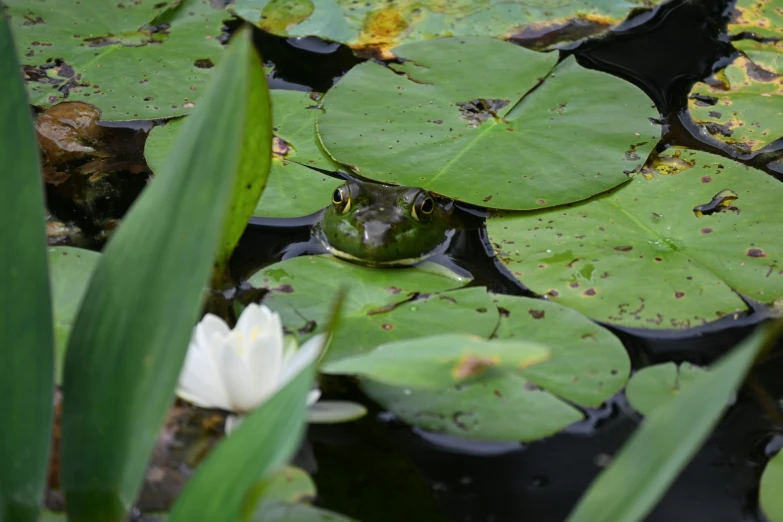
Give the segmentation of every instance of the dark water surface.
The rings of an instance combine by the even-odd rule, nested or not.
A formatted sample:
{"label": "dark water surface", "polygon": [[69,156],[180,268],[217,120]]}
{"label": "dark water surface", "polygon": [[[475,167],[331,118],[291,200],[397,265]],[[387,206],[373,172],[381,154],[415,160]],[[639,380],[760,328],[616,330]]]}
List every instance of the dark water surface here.
{"label": "dark water surface", "polygon": [[[466,441],[412,429],[376,408],[362,421],[338,426],[312,426],[299,463],[314,473],[322,505],[366,522],[494,522],[519,521],[558,522],[564,520],[585,489],[641,421],[621,395],[599,410],[587,411],[587,419],[554,436],[528,444]],[[658,150],[677,144],[734,158],[733,151],[702,136],[686,115],[689,87],[729,61],[735,52],[724,31],[732,3],[726,0],[674,1],[651,13],[643,13],[627,21],[610,37],[561,52],[561,58],[574,53],[581,65],[618,75],[645,90],[661,112],[664,133]],[[783,360],[774,360],[756,369],[723,422],[647,520],[658,522],[718,522],[763,521],[757,502],[759,477],[768,456],[783,443],[777,399],[782,393]],[[669,360],[708,364],[737,344],[764,315],[754,312],[738,318],[726,318],[713,325],[684,332],[650,332],[612,329],[623,339],[636,368]],[[271,88],[323,91],[359,61],[346,47],[311,38],[286,40],[257,31],[255,41],[265,59],[276,65],[270,84]],[[270,262],[318,250],[308,239],[312,217],[295,220],[254,220],[240,244],[231,266],[239,278]],[[471,272],[477,284],[498,292],[523,295],[528,294],[489,254],[482,229],[460,231],[443,262]],[[333,395],[366,401],[351,385],[341,381]],[[758,167],[752,158],[736,158]]]}

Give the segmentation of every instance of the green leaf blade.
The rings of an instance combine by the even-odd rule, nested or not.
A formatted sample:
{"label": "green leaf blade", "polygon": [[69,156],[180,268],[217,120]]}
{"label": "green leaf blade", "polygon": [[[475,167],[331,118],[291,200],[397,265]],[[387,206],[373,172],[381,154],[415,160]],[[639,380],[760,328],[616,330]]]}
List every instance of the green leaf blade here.
{"label": "green leaf blade", "polygon": [[38,148],[8,22],[3,18],[0,22],[0,75],[3,79],[3,95],[0,99],[0,219],[5,223],[0,234],[0,365],[0,416],[8,422],[0,432],[0,520],[33,521],[37,518],[48,465],[54,382],[54,361],[52,321],[47,263],[42,182],[38,161]]}
{"label": "green leaf blade", "polygon": [[62,455],[62,474],[70,520],[121,520],[134,499],[159,428],[169,407],[192,329],[198,317],[202,292],[208,280],[224,227],[237,171],[246,118],[269,126],[269,113],[246,114],[252,73],[248,70],[261,64],[252,50],[249,33],[242,31],[235,38],[213,81],[164,168],[166,174],[154,180],[135,204],[107,247],[93,276],[71,336],[65,362]]}
{"label": "green leaf blade", "polygon": [[632,522],[642,520],[649,512],[706,439],[728,405],[731,397],[767,340],[772,329],[766,328],[758,331],[671,401],[658,407],[648,415],[644,424],[635,432],[610,465],[592,484],[566,522],[583,522],[601,520]]}
{"label": "green leaf blade", "polygon": [[251,486],[277,467],[287,462],[299,445],[305,425],[306,397],[312,385],[315,367],[311,364],[259,408],[244,419],[241,425],[217,446],[188,483],[172,509],[169,522],[181,522],[199,520],[238,520],[246,510],[245,501],[258,501],[258,495],[252,493]]}

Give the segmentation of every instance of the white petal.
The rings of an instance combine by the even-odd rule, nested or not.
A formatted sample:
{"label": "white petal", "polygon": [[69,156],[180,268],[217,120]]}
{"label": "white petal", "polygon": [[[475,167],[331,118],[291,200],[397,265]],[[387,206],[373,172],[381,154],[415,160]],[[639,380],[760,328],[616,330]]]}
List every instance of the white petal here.
{"label": "white petal", "polygon": [[227,436],[242,424],[245,416],[232,414],[227,416],[224,427],[224,430]]}
{"label": "white petal", "polygon": [[214,359],[216,350],[211,346],[204,346],[192,341],[189,346],[185,361],[179,377],[177,395],[199,407],[229,409],[228,395]]}
{"label": "white petal", "polygon": [[254,388],[252,393],[254,402],[258,405],[275,392],[278,387],[283,367],[283,352],[281,346],[275,346],[271,345],[268,339],[262,337],[255,340],[248,348],[248,368],[253,377]]}
{"label": "white petal", "polygon": [[310,407],[314,405],[318,401],[321,396],[321,392],[319,388],[312,389],[314,390],[309,391],[306,400],[307,406]]}
{"label": "white petal", "polygon": [[250,370],[247,366],[244,359],[238,354],[235,345],[238,341],[232,334],[222,350],[219,368],[221,373],[221,377],[228,393],[229,399],[231,405],[230,410],[235,412],[244,413],[252,410],[259,404],[258,398],[259,394],[256,390],[257,384]]}
{"label": "white petal", "polygon": [[283,370],[279,385],[281,388],[297,375],[317,358],[321,351],[326,338],[326,334],[318,334],[309,340],[297,350],[295,354],[288,360],[287,364]]}
{"label": "white petal", "polygon": [[203,347],[210,346],[214,347],[216,342],[223,339],[229,334],[230,330],[227,324],[219,317],[208,312],[198,324],[194,330],[193,341]]}

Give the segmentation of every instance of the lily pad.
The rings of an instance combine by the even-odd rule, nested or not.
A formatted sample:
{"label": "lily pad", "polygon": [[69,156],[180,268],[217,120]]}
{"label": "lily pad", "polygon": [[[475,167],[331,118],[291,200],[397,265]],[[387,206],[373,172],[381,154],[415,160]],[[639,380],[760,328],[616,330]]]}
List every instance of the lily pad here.
{"label": "lily pad", "polygon": [[679,365],[671,362],[644,368],[633,375],[626,389],[626,395],[633,408],[645,415],[649,415],[654,409],[674,398],[704,375],[705,370],[689,363],[683,363]]}
{"label": "lily pad", "polygon": [[477,336],[461,334],[440,334],[384,344],[365,354],[343,358],[336,362],[324,365],[320,371],[330,374],[354,374],[386,384],[424,389],[439,389],[505,371],[514,373],[545,361],[550,357],[550,349],[537,343],[522,341],[487,340]]}
{"label": "lily pad", "polygon": [[783,47],[753,45],[754,50],[749,50],[749,56],[739,56],[725,68],[706,81],[694,85],[689,96],[689,108],[692,118],[714,137],[732,146],[742,153],[753,152],[783,136],[783,69],[780,65],[783,60]]}
{"label": "lily pad", "polygon": [[345,317],[338,326],[332,343],[325,360],[332,361],[367,352],[385,343],[413,339],[425,336],[457,332],[486,338],[494,331],[498,322],[497,310],[483,287],[473,287],[438,293],[424,293],[411,300],[380,307]]}
{"label": "lily pad", "polygon": [[[254,216],[286,218],[312,214],[329,204],[331,192],[344,181],[320,173],[292,161],[328,170],[336,170],[341,167],[325,155],[316,141],[315,128],[315,117],[321,111],[309,96],[298,91],[270,90],[273,113],[274,137],[272,163],[266,186],[254,212]],[[176,137],[185,124],[186,119],[178,119],[152,129],[145,146],[145,156],[152,171],[157,172],[174,144]]]}
{"label": "lily pad", "polygon": [[606,329],[594,323],[576,311],[546,300],[494,294],[494,300],[500,311],[500,323],[495,335],[499,339],[525,339],[551,347],[551,358],[544,363],[524,370],[523,376],[532,383],[561,398],[583,406],[598,407],[621,389],[627,382],[630,370],[630,362],[626,351],[619,339]]}
{"label": "lily pad", "polygon": [[210,0],[184,0],[180,2],[160,2],[156,0],[142,0],[131,2],[74,2],[70,0],[53,0],[32,3],[27,0],[5,0],[10,17],[18,54],[24,70],[30,102],[36,105],[49,106],[66,99],[88,102],[101,108],[103,120],[157,119],[186,114],[191,110],[222,54],[222,46],[218,40],[224,20],[231,17],[225,10],[212,7]]}
{"label": "lily pad", "polygon": [[[735,291],[763,303],[771,303],[783,295],[783,247],[779,240],[783,195],[783,185],[762,172],[703,152],[690,151],[678,158],[689,169],[670,175],[636,176],[629,184],[580,204],[530,213],[496,213],[487,219],[488,237],[497,256],[515,278],[534,291],[597,320],[628,327],[679,329],[701,325],[747,308]],[[735,193],[737,200],[716,198],[726,191]]]}
{"label": "lily pad", "polygon": [[[279,262],[260,270],[247,281],[255,287],[269,290],[262,303],[280,314],[283,324],[301,339],[322,328],[330,313],[333,300],[342,287],[347,290],[342,310],[343,318],[358,317],[402,303],[421,293],[439,292],[464,286],[469,280],[447,271],[432,272],[416,267],[392,269],[376,269],[348,263],[327,255],[317,256],[303,256]],[[336,342],[329,349],[334,349]]]}
{"label": "lily pad", "polygon": [[779,0],[737,0],[732,17],[728,26],[730,34],[752,33],[762,38],[778,38],[783,39],[783,2]]}
{"label": "lily pad", "polygon": [[375,400],[405,421],[427,430],[447,433],[462,437],[491,440],[534,440],[551,435],[582,419],[584,415],[570,404],[592,407],[600,405],[624,386],[630,369],[630,361],[620,341],[609,332],[572,310],[544,300],[502,295],[493,295],[500,314],[500,323],[494,335],[501,340],[524,340],[550,347],[551,359],[523,370],[517,375],[508,374],[484,379],[478,382],[435,391],[393,387],[371,381],[362,381],[362,388]]}
{"label": "lily pad", "polygon": [[446,36],[482,35],[509,38],[525,41],[535,39],[538,46],[547,47],[605,33],[617,25],[633,10],[653,7],[663,0],[584,0],[576,2],[546,1],[532,3],[528,0],[456,0],[448,2],[437,0],[370,0],[359,2],[351,0],[235,0],[231,11],[266,31],[283,36],[304,36],[315,35],[325,39],[344,43],[356,49],[373,48],[383,52],[403,42]]}
{"label": "lily pad", "polygon": [[583,418],[579,410],[516,375],[508,374],[474,383],[433,391],[390,386],[372,381],[362,381],[362,388],[372,399],[381,404],[403,421],[428,431],[447,434],[470,439],[506,441],[512,440],[527,441],[535,440],[552,435]]}
{"label": "lily pad", "polygon": [[96,265],[101,258],[101,254],[88,250],[70,247],[50,247],[48,252],[54,322],[54,328],[56,348],[56,361],[55,368],[57,385],[61,383],[63,366],[67,343],[88,284]]}
{"label": "lily pad", "polygon": [[336,161],[351,166],[363,177],[395,184],[423,187],[442,195],[484,207],[507,209],[536,209],[581,200],[627,181],[626,173],[641,165],[658,139],[659,129],[648,118],[659,116],[648,97],[631,84],[610,75],[580,67],[572,56],[553,68],[558,56],[538,53],[488,37],[439,38],[403,45],[393,51],[404,62],[385,66],[370,61],[353,67],[324,97],[325,113],[318,117],[318,131],[325,148]]}
{"label": "lily pad", "polygon": [[761,477],[759,501],[764,512],[768,519],[772,522],[779,522],[783,521],[783,498],[780,494],[783,489],[783,451],[779,451],[768,462]]}

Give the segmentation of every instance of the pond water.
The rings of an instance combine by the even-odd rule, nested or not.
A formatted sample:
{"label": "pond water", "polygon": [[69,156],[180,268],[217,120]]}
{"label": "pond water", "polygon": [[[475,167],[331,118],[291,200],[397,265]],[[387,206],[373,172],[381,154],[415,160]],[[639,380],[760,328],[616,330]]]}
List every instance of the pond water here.
{"label": "pond water", "polygon": [[[599,409],[582,409],[587,417],[556,435],[527,444],[471,441],[414,429],[373,404],[350,381],[330,378],[323,386],[329,398],[345,398],[365,403],[371,413],[361,421],[335,426],[310,426],[306,443],[294,462],[312,474],[319,491],[317,504],[366,522],[406,521],[421,522],[499,522],[525,520],[552,522],[564,520],[586,488],[642,420],[620,393]],[[633,16],[605,38],[560,51],[561,60],[573,54],[582,66],[614,74],[637,85],[654,101],[664,120],[660,151],[674,144],[728,157],[739,157],[730,148],[704,139],[690,119],[684,117],[692,85],[735,58],[725,28],[731,2],[727,0],[670,1],[658,9]],[[783,360],[776,359],[760,367],[750,377],[733,408],[647,520],[732,522],[764,520],[757,503],[759,477],[768,458],[783,442],[777,397],[783,395]],[[731,315],[705,326],[680,332],[611,327],[630,353],[634,369],[666,361],[708,364],[734,346],[767,316],[760,306],[750,312]],[[267,63],[275,66],[269,80],[269,88],[324,92],[356,64],[363,62],[347,47],[310,37],[285,39],[255,29],[254,41]],[[316,215],[292,219],[253,218],[230,263],[237,281],[274,262],[324,250],[309,238]],[[483,224],[486,211],[460,202],[457,209],[469,226],[457,232],[448,251],[434,261],[474,277],[471,286],[484,286],[496,293],[533,296],[495,256]],[[147,127],[123,125],[113,130],[114,155],[139,159]],[[116,219],[130,206],[130,196],[142,188],[137,177],[128,177],[109,207],[92,206],[94,214]],[[61,220],[77,220],[88,233],[88,218],[52,185],[48,189],[49,204]],[[748,156],[746,163],[779,177],[774,168]],[[250,300],[258,296],[245,284],[239,300]],[[84,246],[100,247],[101,240]]]}

